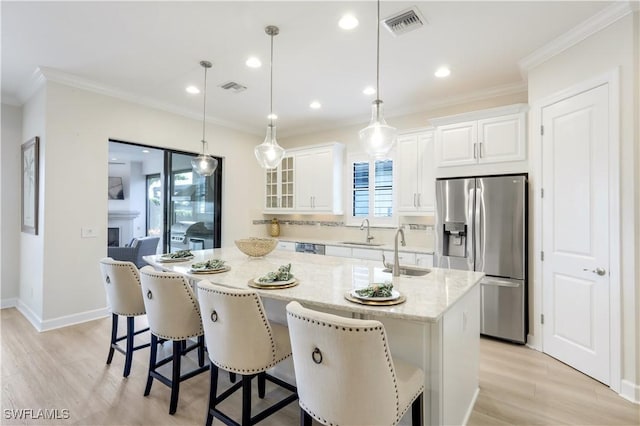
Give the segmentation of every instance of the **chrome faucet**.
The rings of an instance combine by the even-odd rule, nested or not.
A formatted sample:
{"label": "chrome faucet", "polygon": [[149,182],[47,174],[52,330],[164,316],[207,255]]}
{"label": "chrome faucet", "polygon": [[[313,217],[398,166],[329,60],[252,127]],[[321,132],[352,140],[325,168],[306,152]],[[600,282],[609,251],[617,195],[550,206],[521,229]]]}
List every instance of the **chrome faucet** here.
{"label": "chrome faucet", "polygon": [[396,277],[400,277],[400,270],[398,250],[398,235],[401,235],[401,242],[402,246],[406,246],[405,238],[403,229],[399,227],[396,232],[394,240],[394,260],[392,276]]}
{"label": "chrome faucet", "polygon": [[366,237],[366,242],[368,245],[373,238],[374,240],[374,237],[370,235],[370,224],[368,218],[365,218],[362,222],[360,226],[360,230],[364,230],[365,223],[366,221],[366,232],[367,230]]}

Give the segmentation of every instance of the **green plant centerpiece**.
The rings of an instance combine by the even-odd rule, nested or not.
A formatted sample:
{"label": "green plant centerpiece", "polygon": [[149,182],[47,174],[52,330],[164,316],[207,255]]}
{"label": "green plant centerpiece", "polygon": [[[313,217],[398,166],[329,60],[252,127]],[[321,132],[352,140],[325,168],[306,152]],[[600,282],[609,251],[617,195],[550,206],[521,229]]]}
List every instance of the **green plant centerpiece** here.
{"label": "green plant centerpiece", "polygon": [[263,276],[258,279],[259,282],[266,283],[285,281],[291,280],[294,276],[291,272],[291,264],[286,265],[281,265],[276,272],[270,272]]}
{"label": "green plant centerpiece", "polygon": [[365,297],[373,297],[371,298],[380,297],[392,297],[393,284],[388,281],[384,283],[373,283],[368,287],[363,289],[355,290],[355,292],[358,296]]}

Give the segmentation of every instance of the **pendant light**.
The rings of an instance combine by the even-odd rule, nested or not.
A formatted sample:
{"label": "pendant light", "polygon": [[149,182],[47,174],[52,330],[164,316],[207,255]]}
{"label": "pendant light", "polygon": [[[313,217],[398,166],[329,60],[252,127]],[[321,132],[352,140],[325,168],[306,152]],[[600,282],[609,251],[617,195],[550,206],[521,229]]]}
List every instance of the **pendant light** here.
{"label": "pendant light", "polygon": [[397,136],[397,130],[386,123],[383,116],[383,104],[379,94],[379,74],[380,52],[380,0],[377,1],[377,53],[376,76],[376,94],[377,98],[372,105],[372,113],[371,120],[368,126],[359,132],[359,136],[362,147],[367,154],[372,157],[379,158],[385,157],[392,148]]}
{"label": "pendant light", "polygon": [[261,167],[268,169],[276,168],[284,157],[285,151],[277,142],[276,137],[276,127],[273,122],[274,118],[273,109],[273,37],[279,34],[279,28],[271,25],[265,28],[265,33],[271,37],[271,49],[270,72],[270,106],[269,123],[267,129],[266,136],[262,144],[255,147],[254,152],[257,160]]}
{"label": "pendant light", "polygon": [[202,153],[191,160],[191,163],[193,171],[202,176],[211,176],[217,168],[218,160],[207,154],[206,153],[207,143],[205,137],[206,102],[207,88],[206,84],[207,76],[207,70],[213,66],[210,61],[201,61],[200,64],[204,69],[204,91],[203,89],[204,96],[203,109],[202,146]]}

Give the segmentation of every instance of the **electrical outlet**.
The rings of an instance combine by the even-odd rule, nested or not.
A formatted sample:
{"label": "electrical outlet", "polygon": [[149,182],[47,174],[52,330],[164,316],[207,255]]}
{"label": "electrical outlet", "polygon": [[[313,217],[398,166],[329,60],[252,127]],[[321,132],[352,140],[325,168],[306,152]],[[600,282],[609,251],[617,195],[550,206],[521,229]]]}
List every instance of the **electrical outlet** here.
{"label": "electrical outlet", "polygon": [[81,230],[81,234],[82,238],[96,238],[97,236],[95,229],[96,228],[88,227],[82,227]]}

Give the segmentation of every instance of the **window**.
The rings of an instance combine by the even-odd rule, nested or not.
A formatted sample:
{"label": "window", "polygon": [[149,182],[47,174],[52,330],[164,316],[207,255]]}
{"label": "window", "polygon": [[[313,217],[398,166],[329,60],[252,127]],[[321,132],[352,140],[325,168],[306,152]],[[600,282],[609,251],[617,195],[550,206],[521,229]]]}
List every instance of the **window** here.
{"label": "window", "polygon": [[350,198],[350,207],[348,213],[347,223],[353,225],[359,225],[363,219],[368,218],[371,224],[395,226],[396,220],[394,206],[394,172],[392,159],[370,160],[364,157],[352,157],[349,162],[349,174],[351,179]]}

